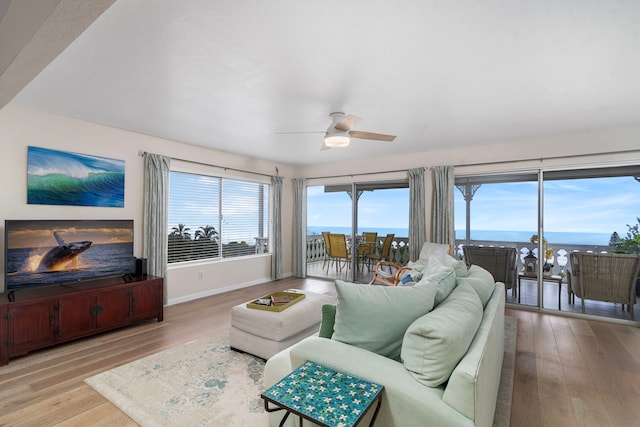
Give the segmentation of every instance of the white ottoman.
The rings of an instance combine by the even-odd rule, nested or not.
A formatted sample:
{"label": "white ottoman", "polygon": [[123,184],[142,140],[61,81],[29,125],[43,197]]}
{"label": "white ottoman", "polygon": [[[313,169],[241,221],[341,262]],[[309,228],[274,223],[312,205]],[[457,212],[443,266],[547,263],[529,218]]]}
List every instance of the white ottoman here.
{"label": "white ottoman", "polygon": [[231,323],[229,339],[231,348],[252,354],[261,358],[267,359],[282,350],[319,331],[323,304],[336,304],[336,296],[329,295],[295,289],[290,289],[286,292],[295,292],[305,294],[305,299],[280,312],[276,312],[247,308],[246,303],[235,306],[231,311]]}

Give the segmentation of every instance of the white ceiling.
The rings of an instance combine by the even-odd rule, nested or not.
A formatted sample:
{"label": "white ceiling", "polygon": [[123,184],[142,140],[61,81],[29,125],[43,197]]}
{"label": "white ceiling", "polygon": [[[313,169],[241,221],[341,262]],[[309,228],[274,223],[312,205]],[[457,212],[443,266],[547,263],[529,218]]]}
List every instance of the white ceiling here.
{"label": "white ceiling", "polygon": [[[640,1],[489,0],[484,1],[366,0],[338,1],[260,0],[118,0],[15,97],[15,103],[134,131],[219,150],[291,164],[308,164],[525,139],[640,123]],[[348,148],[319,151],[323,134],[282,135],[279,131],[325,131],[331,111],[344,111],[364,118],[356,129],[398,135],[395,144],[354,140]]]}

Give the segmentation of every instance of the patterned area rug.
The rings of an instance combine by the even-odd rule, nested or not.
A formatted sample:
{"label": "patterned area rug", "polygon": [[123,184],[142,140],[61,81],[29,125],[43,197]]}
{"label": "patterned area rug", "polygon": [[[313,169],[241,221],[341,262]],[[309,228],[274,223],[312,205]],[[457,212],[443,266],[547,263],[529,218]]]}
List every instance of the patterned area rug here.
{"label": "patterned area rug", "polygon": [[[264,390],[263,379],[264,361],[252,356],[230,350],[227,330],[218,334],[189,342],[88,378],[84,381],[113,403],[141,426],[185,426],[190,425],[233,426],[268,426],[268,421],[260,395]],[[510,418],[516,349],[517,319],[507,316],[505,320],[505,351],[501,381],[494,421],[495,427],[508,427]]]}
{"label": "patterned area rug", "polygon": [[263,390],[263,378],[264,363],[261,359],[231,350],[228,343],[228,332],[224,331],[216,335],[192,341],[99,374],[84,381],[114,404],[141,426],[199,426],[203,425],[220,426],[267,426],[268,420],[260,395]]}

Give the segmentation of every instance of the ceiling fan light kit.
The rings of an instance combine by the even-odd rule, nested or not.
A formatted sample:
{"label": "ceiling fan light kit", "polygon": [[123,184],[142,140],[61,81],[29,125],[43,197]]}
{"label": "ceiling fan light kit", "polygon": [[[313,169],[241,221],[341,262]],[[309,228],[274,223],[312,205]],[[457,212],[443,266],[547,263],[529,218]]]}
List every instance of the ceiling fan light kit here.
{"label": "ceiling fan light kit", "polygon": [[325,136],[324,142],[327,147],[334,148],[339,148],[348,146],[350,142],[350,138],[347,132],[327,132]]}

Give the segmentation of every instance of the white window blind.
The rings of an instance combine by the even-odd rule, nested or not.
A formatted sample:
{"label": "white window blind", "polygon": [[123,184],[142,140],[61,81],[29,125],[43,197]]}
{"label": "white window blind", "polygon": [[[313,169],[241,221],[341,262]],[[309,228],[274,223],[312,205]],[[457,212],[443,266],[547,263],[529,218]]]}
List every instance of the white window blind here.
{"label": "white window blind", "polygon": [[197,260],[245,256],[265,252],[267,248],[269,213],[269,185],[261,183],[196,174],[172,171],[170,175],[168,241],[168,263]]}

